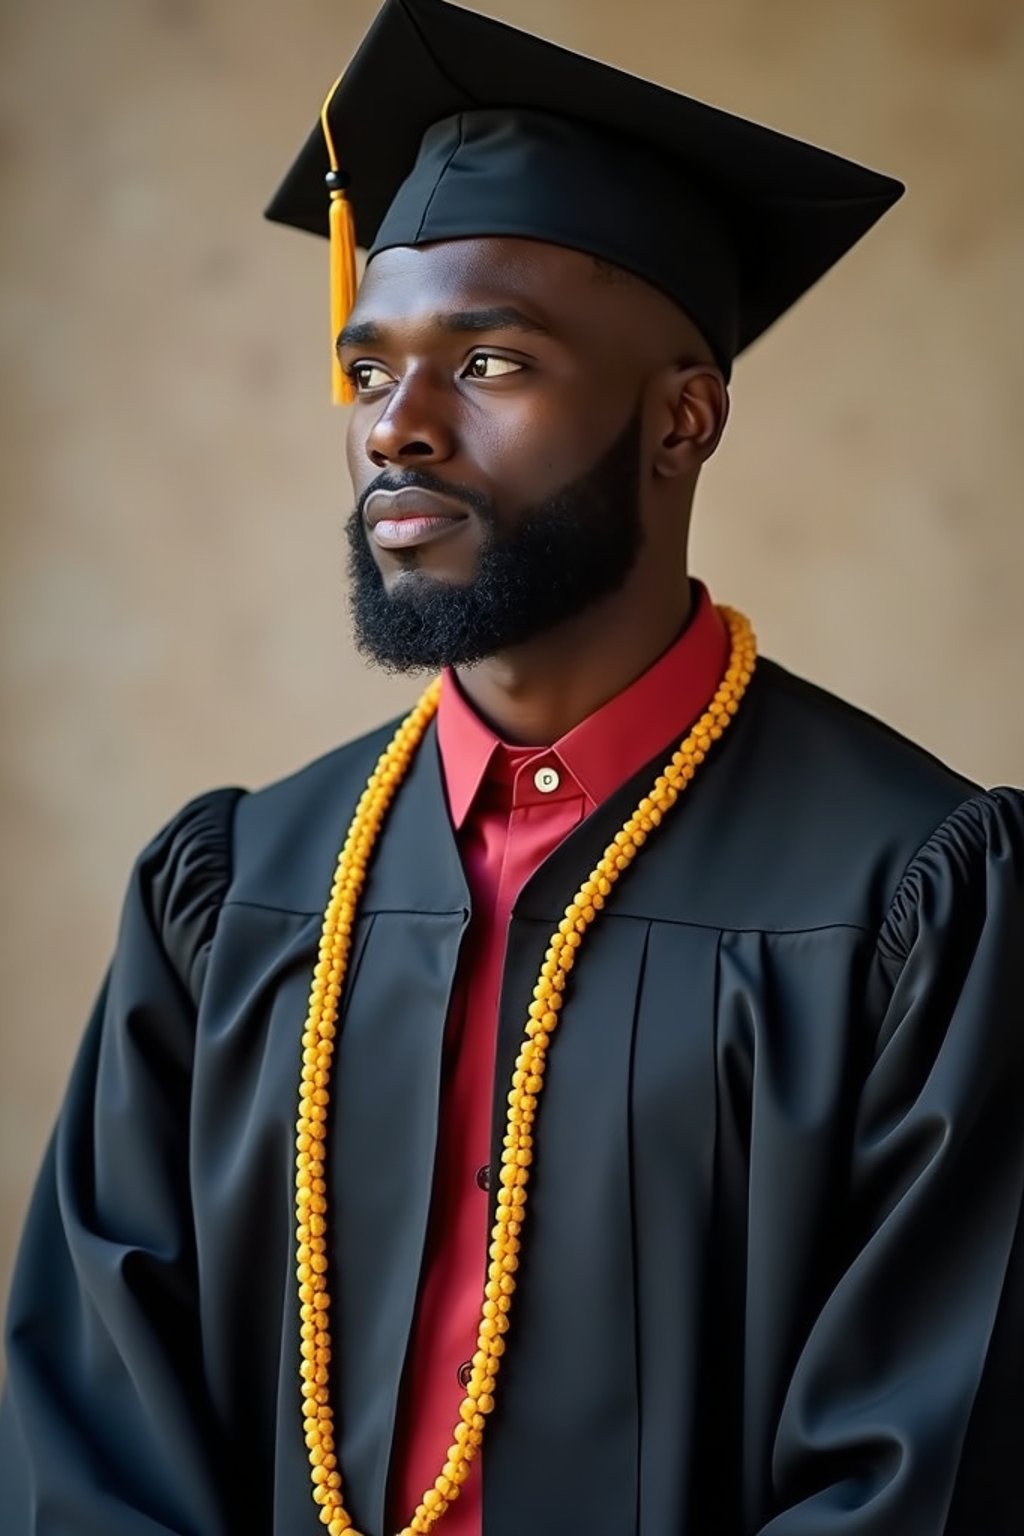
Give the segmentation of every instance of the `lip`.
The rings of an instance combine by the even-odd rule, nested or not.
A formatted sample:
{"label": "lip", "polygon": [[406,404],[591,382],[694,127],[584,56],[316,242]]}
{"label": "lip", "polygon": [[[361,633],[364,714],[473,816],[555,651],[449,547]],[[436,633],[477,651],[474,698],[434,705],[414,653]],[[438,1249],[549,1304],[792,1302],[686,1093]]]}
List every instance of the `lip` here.
{"label": "lip", "polygon": [[368,525],[372,528],[382,521],[398,521],[408,518],[463,520],[468,516],[464,504],[438,493],[410,487],[393,492],[382,490],[374,491],[367,500],[364,513]]}
{"label": "lip", "polygon": [[468,521],[468,514],[463,505],[444,495],[415,488],[407,488],[394,492],[381,490],[373,493],[366,501],[364,517],[376,543],[384,548],[411,548],[448,536]]}

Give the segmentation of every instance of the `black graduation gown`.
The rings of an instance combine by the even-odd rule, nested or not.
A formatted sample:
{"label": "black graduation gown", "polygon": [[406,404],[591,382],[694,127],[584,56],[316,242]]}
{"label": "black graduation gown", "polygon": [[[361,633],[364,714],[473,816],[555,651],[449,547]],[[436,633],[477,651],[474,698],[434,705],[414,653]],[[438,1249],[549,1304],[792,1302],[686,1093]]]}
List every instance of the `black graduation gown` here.
{"label": "black graduation gown", "polygon": [[[625,878],[580,955],[543,1094],[519,1292],[484,1460],[484,1536],[1008,1536],[1024,1528],[1024,1237],[1024,794],[979,791],[870,719],[764,661],[735,725]],[[309,1494],[299,1410],[291,1184],[300,1036],[323,903],[350,810],[388,732],[381,731],[254,795],[218,791],[188,806],[138,860],[114,962],[81,1051],[31,1209],[10,1303],[8,1386],[0,1434],[3,1536],[311,1536],[322,1528]],[[428,1220],[446,1011],[469,908],[431,731],[397,800],[370,876],[356,935],[334,1082],[330,1158],[337,1414],[348,1503],[362,1531],[381,1536],[395,1414]],[[509,934],[495,1091],[499,1113],[541,952],[566,902],[653,775],[654,764],[584,822],[539,870],[519,898]]]}

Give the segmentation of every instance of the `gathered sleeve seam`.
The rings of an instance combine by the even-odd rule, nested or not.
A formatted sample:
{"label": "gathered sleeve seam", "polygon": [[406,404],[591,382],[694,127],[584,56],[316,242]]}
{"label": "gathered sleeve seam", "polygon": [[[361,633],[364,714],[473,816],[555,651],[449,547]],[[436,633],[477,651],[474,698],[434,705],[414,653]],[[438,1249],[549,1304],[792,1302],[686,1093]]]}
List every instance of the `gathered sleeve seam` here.
{"label": "gathered sleeve seam", "polygon": [[207,792],[188,803],[169,826],[165,835],[168,839],[166,876],[154,894],[153,923],[175,973],[193,1002],[198,1003],[210,949],[213,944],[233,876],[236,808],[246,791],[234,786]]}
{"label": "gathered sleeve seam", "polygon": [[906,958],[914,938],[913,920],[923,882],[929,878],[928,861],[935,857],[967,873],[971,856],[983,853],[986,842],[988,820],[1003,799],[1012,797],[1024,801],[1024,797],[1018,790],[998,788],[973,794],[956,806],[926,837],[909,861],[897,884],[877,933],[876,952],[883,969],[893,980]]}

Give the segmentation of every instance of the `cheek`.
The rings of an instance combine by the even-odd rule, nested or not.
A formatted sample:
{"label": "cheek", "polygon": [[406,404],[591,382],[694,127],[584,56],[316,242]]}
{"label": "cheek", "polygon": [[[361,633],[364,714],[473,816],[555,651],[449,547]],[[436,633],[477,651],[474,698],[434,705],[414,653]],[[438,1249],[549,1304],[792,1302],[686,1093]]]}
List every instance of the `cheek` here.
{"label": "cheek", "polygon": [[588,418],[573,409],[567,409],[564,397],[536,397],[524,402],[502,401],[500,407],[466,413],[461,436],[464,451],[494,486],[497,500],[516,506],[539,500],[585,473],[594,459],[594,429]]}
{"label": "cheek", "polygon": [[354,490],[357,494],[363,485],[367,483],[374,471],[374,466],[366,455],[366,429],[358,423],[358,411],[350,409],[346,431],[344,448],[347,471]]}

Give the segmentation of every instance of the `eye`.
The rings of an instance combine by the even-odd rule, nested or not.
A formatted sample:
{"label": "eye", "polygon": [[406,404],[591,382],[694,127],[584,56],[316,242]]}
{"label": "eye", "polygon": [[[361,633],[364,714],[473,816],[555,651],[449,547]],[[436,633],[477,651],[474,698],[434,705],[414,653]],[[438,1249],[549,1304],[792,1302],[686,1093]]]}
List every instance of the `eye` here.
{"label": "eye", "polygon": [[392,376],[382,366],[368,363],[355,363],[347,371],[357,391],[361,393],[374,391],[393,381]]}
{"label": "eye", "polygon": [[492,354],[479,353],[471,358],[464,371],[463,376],[475,379],[490,379],[521,371],[524,365],[513,360]]}

